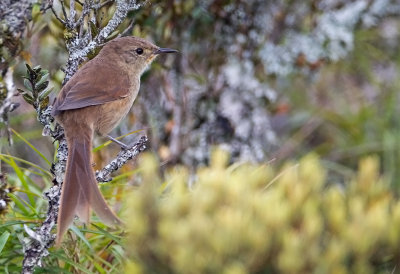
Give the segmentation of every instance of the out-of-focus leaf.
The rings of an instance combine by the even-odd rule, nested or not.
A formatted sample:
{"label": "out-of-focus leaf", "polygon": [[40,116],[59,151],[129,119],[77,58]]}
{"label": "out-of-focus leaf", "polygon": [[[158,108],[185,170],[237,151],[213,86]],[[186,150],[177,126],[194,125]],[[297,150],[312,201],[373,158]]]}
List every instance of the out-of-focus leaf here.
{"label": "out-of-focus leaf", "polygon": [[10,235],[11,234],[7,231],[5,231],[0,237],[0,255],[2,251]]}
{"label": "out-of-focus leaf", "polygon": [[16,131],[13,129],[11,129],[14,134],[22,140],[38,154],[49,166],[51,166],[51,162],[40,152],[37,148],[21,135]]}
{"label": "out-of-focus leaf", "polygon": [[31,215],[32,211],[31,213],[27,208],[29,208],[29,205],[26,203],[24,204],[21,199],[17,196],[11,193],[8,193],[9,196],[17,207],[22,211],[24,215],[28,216]]}
{"label": "out-of-focus leaf", "polygon": [[3,161],[7,159],[14,159],[12,160],[18,161],[32,167],[37,169],[41,171],[42,173],[50,177],[51,179],[52,175],[52,174],[46,170],[39,166],[33,163],[17,157],[5,154],[1,154],[0,152],[0,159]]}
{"label": "out-of-focus leaf", "polygon": [[92,272],[86,268],[79,264],[69,259],[65,256],[64,256],[59,253],[55,252],[56,253],[52,253],[52,257],[53,256],[60,259],[73,266],[80,270],[83,273],[91,274]]}
{"label": "out-of-focus leaf", "polygon": [[22,187],[27,193],[28,198],[31,205],[35,206],[35,201],[33,195],[27,192],[30,192],[30,188],[25,175],[21,168],[17,165],[13,159],[11,159],[9,163],[9,164],[13,169],[15,173],[18,177],[22,185]]}
{"label": "out-of-focus leaf", "polygon": [[40,5],[39,3],[35,3],[34,5],[33,3],[32,10],[32,18],[33,22],[37,22],[39,17],[41,13],[40,9]]}
{"label": "out-of-focus leaf", "polygon": [[73,225],[71,225],[70,228],[88,247],[91,251],[93,251],[93,247],[92,246],[81,231],[75,226]]}
{"label": "out-of-focus leaf", "polygon": [[28,224],[33,222],[29,221],[25,221],[17,220],[11,220],[13,221],[8,221],[4,222],[6,223],[0,224],[0,228],[8,227],[10,226],[24,224]]}

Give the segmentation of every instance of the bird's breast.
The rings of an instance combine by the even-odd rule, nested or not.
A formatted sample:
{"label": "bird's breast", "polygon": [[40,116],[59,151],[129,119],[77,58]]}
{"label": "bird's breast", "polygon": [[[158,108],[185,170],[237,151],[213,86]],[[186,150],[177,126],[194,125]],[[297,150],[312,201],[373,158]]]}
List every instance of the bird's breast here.
{"label": "bird's breast", "polygon": [[126,116],[130,109],[133,103],[137,96],[139,88],[133,87],[129,95],[121,99],[106,103],[100,106],[101,110],[100,111],[101,115],[99,115],[96,123],[95,128],[98,134],[102,135],[106,135],[120,123],[122,119]]}

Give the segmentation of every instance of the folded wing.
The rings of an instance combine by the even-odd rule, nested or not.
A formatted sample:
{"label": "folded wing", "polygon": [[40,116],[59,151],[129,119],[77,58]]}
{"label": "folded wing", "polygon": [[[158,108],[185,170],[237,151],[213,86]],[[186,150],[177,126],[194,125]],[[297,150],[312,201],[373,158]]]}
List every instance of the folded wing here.
{"label": "folded wing", "polygon": [[77,109],[90,106],[102,104],[124,98],[129,95],[130,80],[128,75],[119,73],[116,71],[122,71],[113,69],[111,64],[104,63],[99,59],[95,58],[83,66],[67,83],[62,89],[55,103],[54,102],[52,113],[54,116],[65,110]]}

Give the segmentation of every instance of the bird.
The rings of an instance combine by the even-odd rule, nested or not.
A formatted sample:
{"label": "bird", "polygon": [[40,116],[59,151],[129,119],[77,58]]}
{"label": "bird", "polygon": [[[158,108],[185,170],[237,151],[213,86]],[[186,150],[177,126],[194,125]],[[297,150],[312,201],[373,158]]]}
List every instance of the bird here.
{"label": "bird", "polygon": [[64,235],[76,215],[85,223],[89,222],[91,208],[104,223],[111,226],[120,225],[121,221],[107,204],[98,187],[92,167],[92,141],[95,133],[105,136],[120,123],[122,119],[126,116],[138,94],[140,86],[140,77],[146,69],[158,55],[168,53],[176,53],[177,49],[161,48],[142,38],[131,36],[125,36],[106,42],[97,56],[83,65],[70,79],[60,91],[52,107],[52,114],[58,123],[63,127],[68,149],[68,154],[64,179],[62,184],[57,223],[56,245],[60,244]]}

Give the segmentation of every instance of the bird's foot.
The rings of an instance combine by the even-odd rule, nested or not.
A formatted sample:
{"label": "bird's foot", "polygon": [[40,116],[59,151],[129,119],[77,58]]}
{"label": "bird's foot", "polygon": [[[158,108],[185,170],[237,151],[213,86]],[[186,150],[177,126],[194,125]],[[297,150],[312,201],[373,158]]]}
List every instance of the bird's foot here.
{"label": "bird's foot", "polygon": [[121,146],[122,149],[127,150],[131,147],[118,140],[109,135],[106,135],[107,138],[113,142]]}

